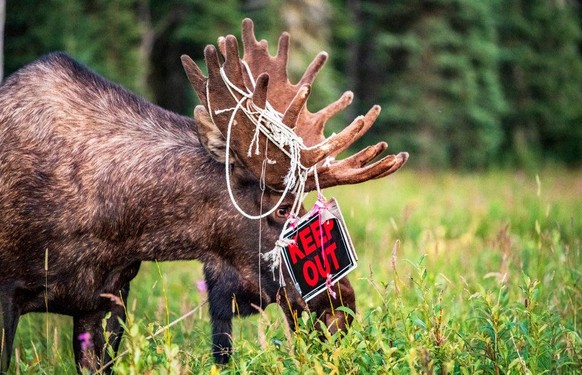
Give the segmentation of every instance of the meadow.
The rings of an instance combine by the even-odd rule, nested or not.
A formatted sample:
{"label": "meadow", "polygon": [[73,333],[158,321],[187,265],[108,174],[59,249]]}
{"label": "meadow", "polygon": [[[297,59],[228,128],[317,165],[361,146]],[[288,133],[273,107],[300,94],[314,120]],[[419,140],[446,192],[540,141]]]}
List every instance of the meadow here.
{"label": "meadow", "polygon": [[[357,311],[352,329],[344,335],[331,335],[327,341],[320,341],[310,328],[316,323],[305,313],[300,319],[301,326],[297,332],[289,332],[281,310],[273,304],[257,317],[236,319],[234,326],[234,354],[230,363],[223,367],[214,365],[210,352],[210,320],[203,290],[197,290],[198,281],[202,279],[201,264],[197,262],[147,263],[132,284],[131,296],[127,302],[128,318],[124,340],[114,366],[120,374],[198,374],[568,374],[582,373],[582,172],[547,168],[535,173],[500,171],[460,174],[404,169],[393,176],[356,187],[347,186],[328,190],[325,194],[339,201],[359,257],[358,268],[349,275],[357,296]],[[11,374],[72,374],[76,373],[71,348],[71,320],[66,317],[44,314],[30,314],[23,317],[18,330]],[[167,329],[162,328],[186,314],[190,315]]]}

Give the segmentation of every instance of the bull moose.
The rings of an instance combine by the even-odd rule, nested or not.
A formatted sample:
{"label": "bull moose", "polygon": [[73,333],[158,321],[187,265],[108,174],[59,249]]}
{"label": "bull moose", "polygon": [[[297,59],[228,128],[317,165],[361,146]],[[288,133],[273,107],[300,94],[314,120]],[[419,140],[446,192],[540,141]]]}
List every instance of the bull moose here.
{"label": "bull moose", "polygon": [[[257,313],[256,307],[280,301],[290,326],[294,327],[296,314],[309,308],[333,331],[346,328],[350,320],[334,309],[342,303],[355,311],[355,296],[347,277],[332,287],[343,297],[330,303],[327,296],[316,297],[307,304],[296,290],[273,279],[269,262],[260,262],[261,255],[273,250],[299,192],[289,188],[290,159],[284,149],[272,143],[238,107],[251,104],[263,109],[268,105],[281,116],[282,122],[304,142],[299,155],[301,165],[309,172],[302,188],[306,192],[333,186],[358,183],[389,175],[401,167],[409,157],[405,152],[375,160],[388,146],[382,141],[340,161],[333,159],[369,129],[381,110],[376,105],[364,116],[359,116],[341,132],[326,138],[323,129],[329,118],[343,110],[353,100],[350,92],[318,112],[310,113],[305,106],[313,81],[328,57],[322,52],[315,58],[297,84],[290,83],[287,73],[289,34],[281,34],[276,56],[270,55],[266,41],[256,41],[252,20],[243,20],[243,57],[239,57],[238,40],[232,35],[219,39],[218,48],[210,44],[204,50],[207,78],[189,56],[181,56],[186,73],[202,104],[195,108],[193,119],[169,112],[103,78],[61,52],[48,55],[16,71],[0,87],[0,306],[1,350],[0,373],[8,371],[19,317],[30,312],[47,312],[73,316],[73,346],[78,369],[110,372],[110,352],[106,351],[102,320],[107,316],[108,343],[117,351],[123,331],[120,323],[125,317],[124,308],[107,296],[114,295],[125,301],[142,261],[201,260],[208,289],[215,362],[226,363],[232,352],[231,299],[235,296],[241,316]],[[253,215],[273,211],[258,220],[242,216],[231,202],[231,195],[243,210]],[[79,335],[89,333],[94,343],[91,349],[82,348]],[[253,141],[260,152],[247,152]]]}

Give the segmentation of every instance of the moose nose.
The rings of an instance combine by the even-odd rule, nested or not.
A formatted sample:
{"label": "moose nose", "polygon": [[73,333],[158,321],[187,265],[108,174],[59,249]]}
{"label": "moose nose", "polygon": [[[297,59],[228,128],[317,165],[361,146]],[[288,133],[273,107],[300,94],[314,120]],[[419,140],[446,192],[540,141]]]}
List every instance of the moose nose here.
{"label": "moose nose", "polygon": [[[341,331],[345,332],[353,321],[353,314],[345,311],[336,310],[338,307],[343,306],[348,307],[354,314],[356,310],[355,293],[348,279],[344,278],[331,288],[337,298],[330,298],[327,293],[323,293],[314,298],[314,302],[321,308],[319,316],[322,324],[318,325],[317,328],[322,331],[326,329],[331,334]],[[325,335],[322,333],[319,338],[324,339]]]}
{"label": "moose nose", "polygon": [[326,312],[323,320],[330,334],[334,334],[339,331],[343,331],[345,332],[353,320],[352,316],[342,311],[337,311],[333,312],[331,311]]}

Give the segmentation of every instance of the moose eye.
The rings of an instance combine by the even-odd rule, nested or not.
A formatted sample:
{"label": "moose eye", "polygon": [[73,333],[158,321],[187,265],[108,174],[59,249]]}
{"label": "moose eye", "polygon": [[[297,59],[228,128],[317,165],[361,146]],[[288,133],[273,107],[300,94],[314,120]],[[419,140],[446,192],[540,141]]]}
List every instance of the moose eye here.
{"label": "moose eye", "polygon": [[289,213],[290,207],[285,205],[286,206],[280,206],[275,212],[276,216],[280,218],[286,219]]}

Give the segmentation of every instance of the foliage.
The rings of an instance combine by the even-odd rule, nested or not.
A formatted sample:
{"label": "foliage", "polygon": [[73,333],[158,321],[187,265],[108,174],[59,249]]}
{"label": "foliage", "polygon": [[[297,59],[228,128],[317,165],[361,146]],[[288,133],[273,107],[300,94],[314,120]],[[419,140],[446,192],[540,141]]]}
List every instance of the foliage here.
{"label": "foliage", "polygon": [[7,72],[11,72],[23,64],[29,62],[43,54],[56,50],[65,50],[84,63],[113,80],[135,91],[140,75],[142,75],[138,46],[140,37],[138,20],[131,7],[134,0],[116,0],[112,1],[98,0],[83,2],[61,0],[24,2],[16,1],[9,2],[7,6],[6,45],[6,60]]}
{"label": "foliage", "polygon": [[228,33],[240,35],[240,20],[246,16],[254,18],[259,37],[269,40],[275,53],[276,38],[283,29],[292,32],[291,75],[297,78],[319,50],[328,50],[331,59],[316,82],[309,105],[313,112],[339,97],[340,91],[349,89],[355,92],[355,103],[342,115],[331,121],[329,132],[337,131],[378,102],[385,109],[376,124],[359,145],[388,139],[394,151],[407,150],[411,155],[410,163],[425,167],[484,168],[500,164],[531,168],[541,163],[560,162],[575,166],[581,164],[582,144],[582,77],[580,4],[572,1],[455,0],[405,1],[361,0],[293,1],[271,0],[231,0],[210,2],[205,0],[50,0],[8,1],[5,36],[6,74],[50,51],[64,50],[107,77],[149,98],[164,108],[190,115],[197,101],[181,66],[179,55],[186,53],[201,63],[205,45]]}
{"label": "foliage", "polygon": [[[500,118],[505,105],[497,74],[497,63],[498,49],[493,18],[493,10],[490,2],[459,1],[444,0],[427,2],[395,2],[388,6],[381,4],[368,4],[363,10],[363,18],[375,19],[375,26],[370,26],[364,45],[377,59],[377,65],[367,72],[369,82],[377,78],[373,91],[364,98],[370,103],[375,100],[387,104],[380,123],[393,129],[390,139],[395,148],[409,150],[417,164],[475,168],[490,164],[501,141]],[[377,127],[375,132],[382,132],[383,128]]]}
{"label": "foliage", "polygon": [[[582,365],[582,289],[580,285],[582,265],[581,174],[547,169],[537,176],[503,172],[461,175],[402,171],[390,178],[364,184],[354,196],[352,188],[342,187],[326,192],[327,197],[335,196],[341,204],[359,257],[359,267],[349,275],[359,299],[353,327],[346,334],[329,336],[327,341],[320,341],[311,327],[316,324],[307,313],[300,317],[300,329],[293,334],[288,332],[282,312],[272,305],[261,315],[234,321],[235,356],[224,368],[214,365],[210,354],[211,336],[207,306],[200,306],[205,297],[203,292],[193,292],[196,281],[203,276],[197,262],[178,262],[158,265],[147,262],[132,285],[125,336],[115,367],[122,374],[148,373],[275,374],[447,373],[470,374],[577,373]],[[70,319],[58,316],[29,314],[23,317],[17,334],[15,367],[20,374],[75,373],[70,344]],[[173,320],[194,310],[192,315],[165,331],[160,330]]]}
{"label": "foliage", "polygon": [[572,10],[568,2],[530,1],[515,1],[507,0],[500,3],[499,10],[500,18],[498,22],[499,37],[502,50],[500,65],[501,76],[505,94],[512,106],[503,122],[506,134],[507,146],[522,164],[529,165],[545,158],[565,161],[569,164],[580,164],[582,149],[582,107],[574,104],[582,101],[582,63],[580,52],[582,33],[580,26],[580,18]]}

